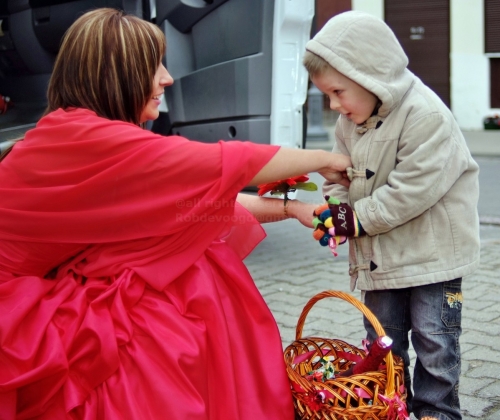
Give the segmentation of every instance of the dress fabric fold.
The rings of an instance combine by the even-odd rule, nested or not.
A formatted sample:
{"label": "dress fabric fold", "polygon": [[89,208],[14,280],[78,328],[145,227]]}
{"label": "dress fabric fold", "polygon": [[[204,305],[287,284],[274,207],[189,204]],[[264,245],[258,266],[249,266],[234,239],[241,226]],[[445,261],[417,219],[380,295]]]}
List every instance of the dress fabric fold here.
{"label": "dress fabric fold", "polygon": [[283,359],[281,339],[273,317],[242,260],[266,235],[255,218],[236,202],[236,196],[274,155],[279,148],[238,141],[204,144],[176,136],[161,136],[127,123],[103,119],[87,109],[58,110],[44,116],[0,164],[0,420],[23,419],[166,419],[170,420],[293,419],[293,406]]}

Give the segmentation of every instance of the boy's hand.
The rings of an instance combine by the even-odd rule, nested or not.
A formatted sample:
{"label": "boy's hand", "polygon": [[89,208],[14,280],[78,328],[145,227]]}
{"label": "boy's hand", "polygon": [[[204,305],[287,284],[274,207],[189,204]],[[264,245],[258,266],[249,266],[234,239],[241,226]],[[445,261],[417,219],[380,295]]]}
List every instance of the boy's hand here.
{"label": "boy's hand", "polygon": [[355,237],[359,236],[364,232],[354,210],[346,203],[340,203],[338,204],[329,204],[328,206],[336,236]]}
{"label": "boy's hand", "polygon": [[349,205],[345,203],[341,203],[336,197],[324,196],[327,203],[316,208],[313,213],[314,217],[313,222],[315,229],[312,236],[321,243],[322,247],[328,245],[336,257],[336,249],[339,244],[345,243],[348,237],[357,237],[365,233],[355,213]]}

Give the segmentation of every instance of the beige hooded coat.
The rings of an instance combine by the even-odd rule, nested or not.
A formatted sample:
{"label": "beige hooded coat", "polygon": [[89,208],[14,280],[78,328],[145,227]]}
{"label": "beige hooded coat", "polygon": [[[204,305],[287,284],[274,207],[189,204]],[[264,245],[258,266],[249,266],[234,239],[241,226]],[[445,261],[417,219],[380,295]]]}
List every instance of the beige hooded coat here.
{"label": "beige hooded coat", "polygon": [[367,235],[350,240],[350,263],[351,289],[371,290],[411,287],[449,280],[470,274],[479,264],[479,228],[477,205],[479,192],[478,179],[478,166],[471,156],[463,136],[451,112],[444,103],[407,68],[408,58],[390,28],[381,20],[361,12],[346,12],[331,19],[305,48],[323,58],[334,68],[377,96],[382,103],[376,115],[371,117],[362,125],[357,125],[341,114],[335,126],[336,144],[333,151],[351,156],[353,169],[349,174],[352,182],[349,190],[342,186],[325,184],[323,188],[325,194],[334,195],[354,208]]}

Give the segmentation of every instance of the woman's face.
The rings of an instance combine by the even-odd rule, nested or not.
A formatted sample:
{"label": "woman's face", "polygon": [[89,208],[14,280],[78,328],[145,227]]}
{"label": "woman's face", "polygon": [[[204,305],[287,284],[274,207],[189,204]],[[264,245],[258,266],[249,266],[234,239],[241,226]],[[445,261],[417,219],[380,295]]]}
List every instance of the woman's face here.
{"label": "woman's face", "polygon": [[161,103],[161,97],[164,92],[164,88],[173,84],[173,79],[163,64],[160,64],[157,70],[153,80],[153,92],[151,97],[148,101],[140,116],[140,124],[149,120],[154,120],[158,118],[159,114],[159,110],[158,108]]}

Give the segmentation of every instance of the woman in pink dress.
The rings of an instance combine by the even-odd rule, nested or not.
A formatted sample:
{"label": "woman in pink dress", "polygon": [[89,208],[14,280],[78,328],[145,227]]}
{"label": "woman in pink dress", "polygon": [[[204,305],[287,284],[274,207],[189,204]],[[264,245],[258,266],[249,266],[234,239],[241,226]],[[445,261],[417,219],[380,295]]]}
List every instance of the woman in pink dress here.
{"label": "woman in pink dress", "polygon": [[[0,163],[0,419],[85,419],[252,420],[260,419],[293,420],[294,414],[277,325],[242,261],[264,235],[255,217],[237,202],[238,193],[245,187],[318,170],[330,182],[346,183],[343,173],[350,163],[347,158],[321,151],[303,151],[236,141],[205,144],[174,136],[164,137],[140,128],[141,123],[158,117],[159,96],[173,80],[161,62],[166,46],[162,31],[152,24],[112,9],[99,9],[81,16],[66,33],[49,85],[47,113]],[[240,196],[240,201],[257,215],[278,220],[284,218],[282,201],[262,202],[258,197]],[[306,224],[312,205],[294,202],[287,211]]]}

